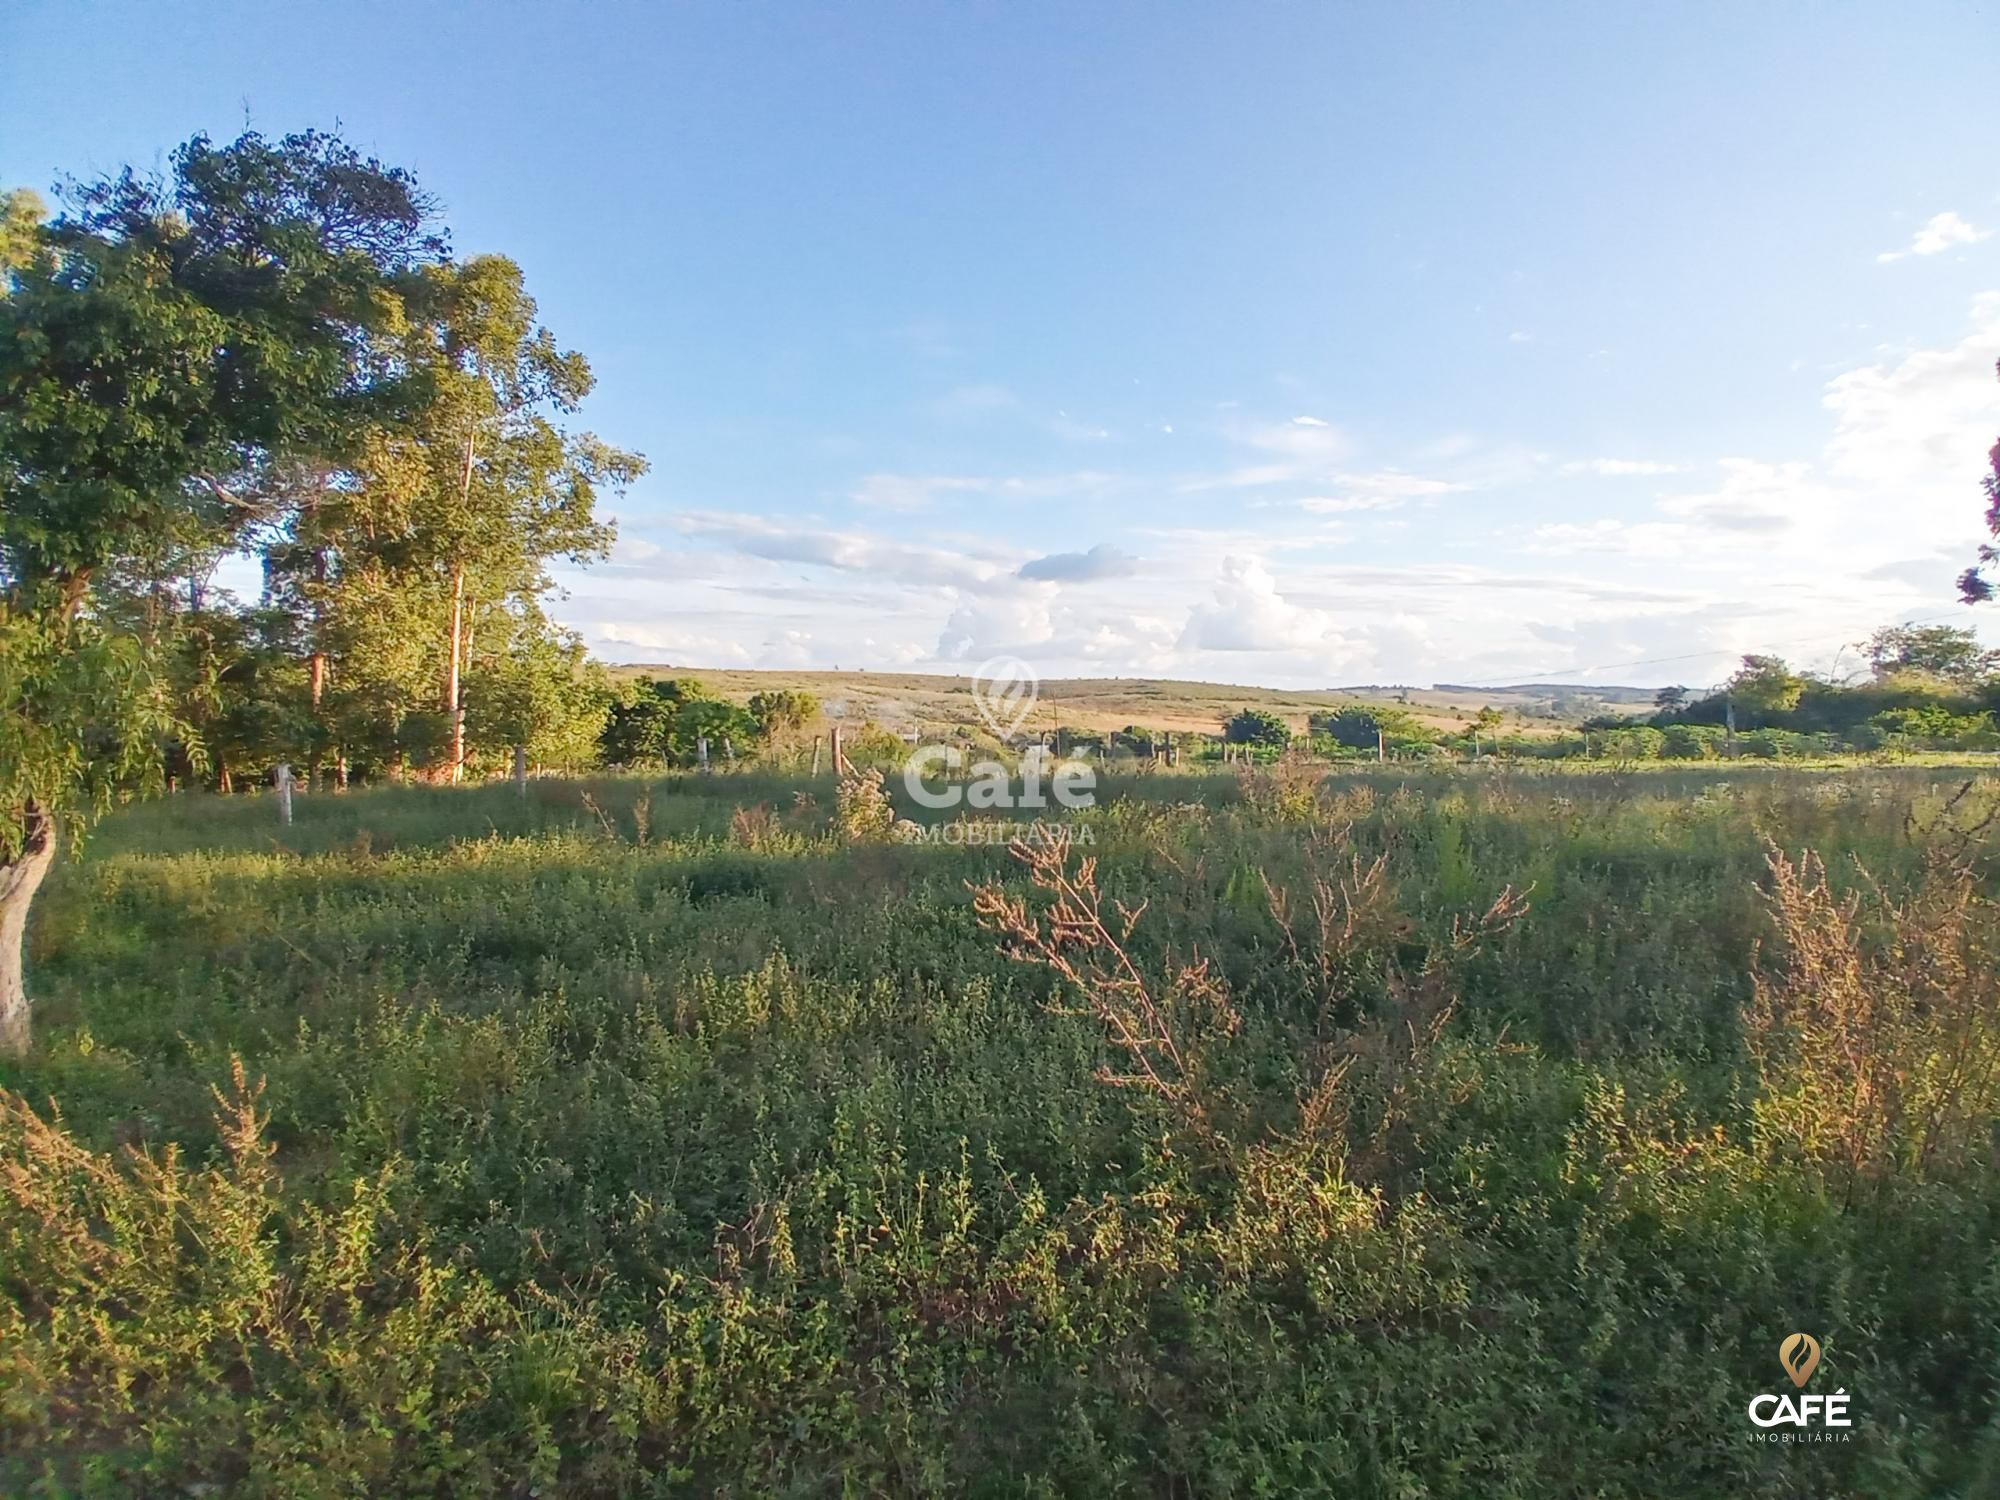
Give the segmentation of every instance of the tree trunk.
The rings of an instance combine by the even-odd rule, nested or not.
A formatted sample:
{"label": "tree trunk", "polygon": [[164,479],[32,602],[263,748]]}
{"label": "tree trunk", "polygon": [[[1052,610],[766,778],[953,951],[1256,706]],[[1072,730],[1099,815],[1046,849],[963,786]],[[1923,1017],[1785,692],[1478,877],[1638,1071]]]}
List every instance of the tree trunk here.
{"label": "tree trunk", "polygon": [[[451,737],[449,780],[455,784],[461,780],[464,758],[464,717],[461,693],[461,658],[463,635],[464,591],[464,562],[454,560],[452,571],[450,649],[445,710],[450,719]],[[462,517],[470,508],[470,494],[475,462],[475,429],[467,431],[461,478],[460,508]]]}
{"label": "tree trunk", "polygon": [[449,656],[445,700],[445,710],[450,722],[450,753],[449,781],[456,783],[461,779],[464,756],[464,718],[461,694],[461,654],[463,634],[464,574],[462,565],[454,564],[452,575]]}
{"label": "tree trunk", "polygon": [[0,1054],[18,1056],[27,1052],[31,1033],[29,1004],[24,981],[26,930],[31,903],[54,859],[56,844],[54,820],[31,800],[26,806],[23,847],[13,859],[0,863]]}
{"label": "tree trunk", "polygon": [[[317,731],[321,723],[320,710],[326,676],[326,658],[323,652],[314,651],[309,658],[309,685],[311,714]],[[319,737],[316,732],[308,764],[308,780],[310,791],[320,791],[322,783],[322,757]]]}

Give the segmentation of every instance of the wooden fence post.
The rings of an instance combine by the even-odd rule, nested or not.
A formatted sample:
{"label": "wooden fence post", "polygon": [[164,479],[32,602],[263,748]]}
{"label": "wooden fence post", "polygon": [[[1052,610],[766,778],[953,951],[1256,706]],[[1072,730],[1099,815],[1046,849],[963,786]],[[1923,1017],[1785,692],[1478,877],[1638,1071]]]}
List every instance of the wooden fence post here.
{"label": "wooden fence post", "polygon": [[290,764],[281,762],[276,765],[274,772],[274,780],[276,785],[280,820],[281,824],[288,826],[292,823],[292,774]]}
{"label": "wooden fence post", "polygon": [[525,798],[527,777],[527,753],[524,745],[517,744],[513,748],[513,763],[512,778],[518,795]]}

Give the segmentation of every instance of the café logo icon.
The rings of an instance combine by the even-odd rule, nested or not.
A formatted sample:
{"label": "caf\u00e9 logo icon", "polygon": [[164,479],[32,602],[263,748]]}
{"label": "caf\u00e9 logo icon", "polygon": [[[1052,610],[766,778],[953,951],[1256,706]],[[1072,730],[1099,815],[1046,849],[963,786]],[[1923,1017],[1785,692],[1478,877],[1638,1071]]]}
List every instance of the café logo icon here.
{"label": "caf\u00e9 logo icon", "polygon": [[1820,1364],[1822,1345],[1813,1335],[1795,1331],[1783,1340],[1778,1348],[1779,1365],[1800,1395],[1762,1393],[1750,1401],[1747,1411],[1759,1441],[1789,1443],[1847,1442],[1852,1439],[1852,1419],[1848,1412],[1849,1398],[1844,1388],[1829,1394],[1807,1393],[1803,1390]]}
{"label": "caf\u00e9 logo icon", "polygon": [[[1018,759],[1018,774],[1000,759],[987,757],[969,762],[966,752],[951,744],[921,745],[905,759],[903,777],[906,793],[916,805],[938,812],[966,808],[976,810],[1047,809],[1049,794],[1062,809],[1079,812],[1095,805],[1095,773],[1083,760],[1054,758],[1038,736],[1025,745]],[[978,713],[1004,748],[1020,735],[1038,700],[1039,680],[1034,668],[1016,656],[1000,656],[983,661],[972,673],[969,689]],[[1010,842],[1024,830],[997,823],[987,826],[987,834],[975,836],[969,827],[947,828],[939,837],[948,842]],[[938,842],[927,829],[908,834],[911,841]],[[1088,842],[1089,828],[1076,830]]]}
{"label": "caf\u00e9 logo icon", "polygon": [[979,713],[1000,740],[1009,741],[1018,733],[1037,702],[1039,690],[1038,676],[1029,665],[1017,657],[1006,656],[989,659],[976,667],[971,680],[971,692]]}
{"label": "caf\u00e9 logo icon", "polygon": [[1820,1344],[1813,1336],[1803,1333],[1793,1333],[1780,1346],[1780,1361],[1795,1386],[1803,1388],[1816,1368],[1821,1354]]}

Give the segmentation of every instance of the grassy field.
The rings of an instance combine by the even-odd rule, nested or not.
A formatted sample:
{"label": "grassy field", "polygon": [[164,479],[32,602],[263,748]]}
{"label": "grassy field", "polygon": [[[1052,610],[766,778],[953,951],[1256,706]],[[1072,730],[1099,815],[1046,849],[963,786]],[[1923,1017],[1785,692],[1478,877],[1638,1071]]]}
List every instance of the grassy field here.
{"label": "grassy field", "polygon": [[[1649,713],[1651,700],[1632,689],[1457,688],[1448,691],[1382,687],[1299,691],[1162,679],[1052,679],[1040,684],[1039,701],[1022,728],[1041,731],[1064,727],[1097,734],[1133,726],[1170,732],[1215,733],[1222,721],[1244,707],[1276,713],[1302,734],[1309,715],[1359,703],[1396,703],[1420,723],[1438,732],[1457,733],[1482,707],[1495,707],[1508,716],[1507,733],[1530,736],[1554,733],[1592,712]],[[849,721],[873,720],[892,730],[911,728],[933,733],[981,722],[970,678],[927,674],[738,670],[628,665],[612,667],[613,678],[691,676],[719,695],[742,703],[758,692],[800,688]],[[1550,717],[1560,693],[1577,709],[1564,720]],[[1594,691],[1606,695],[1602,700],[1579,697]]]}
{"label": "grassy field", "polygon": [[[992,844],[857,839],[833,786],[747,775],[374,790],[302,799],[287,830],[267,797],[182,797],[121,813],[51,880],[30,938],[40,1045],[0,1081],[0,1493],[47,1495],[1123,1495],[1979,1497],[2000,1493],[2000,939],[1990,825],[2000,784],[1917,767],[1815,771],[1708,764],[1635,772],[1362,770],[1109,778],[1099,806],[1029,863]],[[1799,1330],[1825,1348],[1808,1390],[1850,1396],[1851,1441],[1778,1444],[1747,1420],[1753,1396],[1790,1391],[1777,1348]]]}

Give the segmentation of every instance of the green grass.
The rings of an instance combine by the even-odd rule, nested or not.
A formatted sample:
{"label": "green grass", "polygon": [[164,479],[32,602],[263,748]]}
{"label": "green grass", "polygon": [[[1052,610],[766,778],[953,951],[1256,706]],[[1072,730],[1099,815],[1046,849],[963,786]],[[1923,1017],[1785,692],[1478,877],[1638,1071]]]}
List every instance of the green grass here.
{"label": "green grass", "polygon": [[[1844,1174],[1768,1104],[1781,1090],[1745,1038],[1754,978],[1783,959],[1763,899],[1768,848],[1818,850],[1840,888],[1918,889],[1934,850],[1996,795],[1937,768],[1801,770],[1704,764],[1635,773],[1364,768],[1317,783],[1198,774],[1109,777],[1088,826],[1103,892],[1144,910],[1127,947],[1153,994],[1198,957],[1221,1000],[1163,1001],[1190,1063],[1184,1098],[1106,1083],[1128,1065],[1085,995],[1007,954],[974,914],[975,885],[1040,899],[1002,848],[842,843],[830,827],[834,785],[747,774],[303,797],[287,830],[267,798],[180,797],[123,812],[50,881],[30,939],[39,1047],[0,1076],[59,1136],[15,1109],[0,1142],[0,1494],[285,1494],[1324,1494],[1344,1496],[1977,1496],[2000,1487],[2000,1176],[1984,1151]],[[1776,1346],[1797,1329],[1826,1346],[1812,1389],[1851,1394],[1854,1440],[1804,1448],[1754,1442],[1744,1406],[1783,1381]],[[1310,933],[1315,878],[1333,905],[1379,855],[1385,888],[1344,943]],[[1511,885],[1532,910],[1474,950],[1450,937]],[[1455,997],[1433,1044],[1405,1045],[1410,1013]],[[1992,1078],[1959,1090],[1967,1120],[2000,1122]],[[1340,1057],[1353,1059],[1328,1117],[1302,1105]],[[1289,893],[1289,938],[1267,891]]]}

